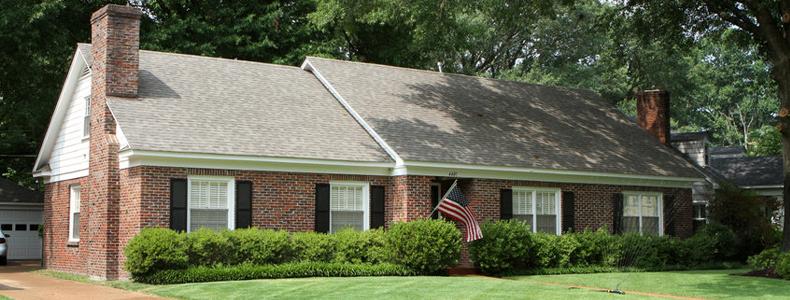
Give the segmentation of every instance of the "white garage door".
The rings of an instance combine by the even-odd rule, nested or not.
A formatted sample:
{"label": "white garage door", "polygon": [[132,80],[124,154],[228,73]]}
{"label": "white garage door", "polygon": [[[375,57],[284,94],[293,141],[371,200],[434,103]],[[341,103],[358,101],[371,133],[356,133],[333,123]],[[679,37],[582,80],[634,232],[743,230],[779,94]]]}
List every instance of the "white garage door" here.
{"label": "white garage door", "polygon": [[41,259],[42,243],[38,233],[39,228],[42,221],[42,212],[39,210],[34,211],[30,210],[0,210],[0,227],[4,233],[10,236],[7,240],[8,250],[8,259]]}

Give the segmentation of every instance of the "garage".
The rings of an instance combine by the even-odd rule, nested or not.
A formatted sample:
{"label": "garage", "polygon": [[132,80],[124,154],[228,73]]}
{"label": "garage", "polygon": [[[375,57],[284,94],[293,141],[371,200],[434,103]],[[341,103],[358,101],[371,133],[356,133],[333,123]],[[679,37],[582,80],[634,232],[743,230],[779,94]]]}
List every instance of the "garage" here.
{"label": "garage", "polygon": [[0,229],[7,235],[8,257],[9,260],[18,260],[41,259],[42,247],[42,241],[39,235],[39,229],[42,223],[43,195],[41,192],[34,191],[18,185],[14,182],[0,177]]}

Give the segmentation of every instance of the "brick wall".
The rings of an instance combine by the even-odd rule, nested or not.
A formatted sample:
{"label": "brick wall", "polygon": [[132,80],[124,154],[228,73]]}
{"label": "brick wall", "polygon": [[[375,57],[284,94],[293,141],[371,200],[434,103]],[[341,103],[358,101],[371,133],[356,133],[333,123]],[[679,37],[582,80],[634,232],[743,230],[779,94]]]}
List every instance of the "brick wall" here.
{"label": "brick wall", "polygon": [[[43,215],[44,233],[43,244],[44,252],[43,256],[44,262],[46,268],[65,272],[83,274],[87,273],[84,267],[85,262],[85,258],[78,245],[68,245],[69,225],[70,186],[75,185],[84,186],[87,181],[86,177],[46,184],[45,188],[44,209]],[[83,224],[87,221],[88,215],[82,212],[87,211],[87,193],[81,192],[81,204],[80,223]]]}

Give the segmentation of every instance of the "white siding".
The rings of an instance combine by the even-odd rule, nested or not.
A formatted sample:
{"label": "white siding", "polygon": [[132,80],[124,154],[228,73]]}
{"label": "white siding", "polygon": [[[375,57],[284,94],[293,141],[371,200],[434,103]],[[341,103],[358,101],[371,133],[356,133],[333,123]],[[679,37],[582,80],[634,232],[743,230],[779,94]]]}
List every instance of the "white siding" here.
{"label": "white siding", "polygon": [[91,80],[90,76],[84,76],[79,80],[72,96],[70,102],[53,147],[49,161],[52,176],[50,177],[49,182],[60,181],[89,175],[88,174],[88,164],[89,142],[83,135],[83,121],[85,110],[85,97],[89,97],[91,90]]}

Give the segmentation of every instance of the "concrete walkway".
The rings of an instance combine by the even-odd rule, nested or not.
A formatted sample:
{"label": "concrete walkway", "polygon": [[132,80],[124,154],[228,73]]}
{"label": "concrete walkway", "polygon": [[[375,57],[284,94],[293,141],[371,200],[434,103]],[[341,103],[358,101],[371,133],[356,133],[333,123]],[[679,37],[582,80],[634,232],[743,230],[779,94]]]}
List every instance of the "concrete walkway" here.
{"label": "concrete walkway", "polygon": [[136,299],[161,299],[156,297],[136,292],[127,291],[99,285],[59,279],[31,272],[40,269],[38,261],[32,261],[20,262],[10,261],[8,266],[0,266],[0,295],[7,296],[17,300],[34,299],[76,299],[80,300],[95,299],[122,299],[127,300]]}

